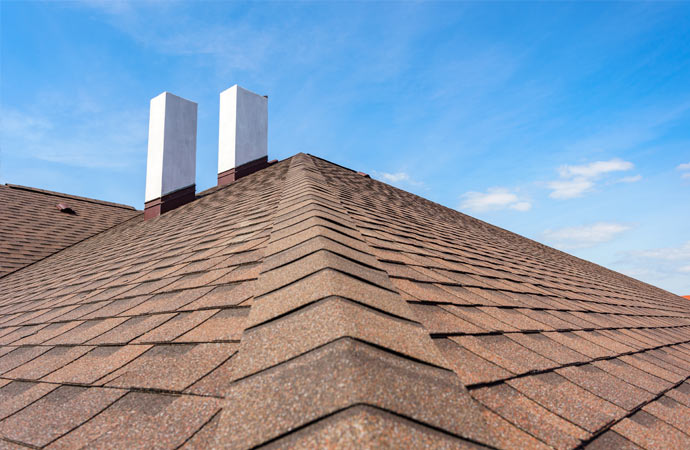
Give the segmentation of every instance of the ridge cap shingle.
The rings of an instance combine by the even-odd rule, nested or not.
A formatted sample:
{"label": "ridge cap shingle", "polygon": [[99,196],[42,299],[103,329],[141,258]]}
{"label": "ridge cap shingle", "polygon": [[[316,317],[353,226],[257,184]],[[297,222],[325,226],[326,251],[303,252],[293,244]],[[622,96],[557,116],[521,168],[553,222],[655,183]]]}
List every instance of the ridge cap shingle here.
{"label": "ridge cap shingle", "polygon": [[[283,212],[294,204],[293,198],[307,196],[312,203],[326,205],[328,210],[339,211],[342,228],[338,231],[332,229],[331,240],[351,243],[345,251],[319,239],[321,222],[318,210],[313,210],[299,221],[274,222],[258,283],[258,289],[234,363],[224,409],[218,427],[216,446],[252,446],[288,436],[294,429],[306,426],[360,404],[387,411],[434,429],[444,429],[453,436],[497,445],[498,437],[476,420],[487,412],[470,397],[423,327],[375,260],[371,258],[368,267],[359,262],[369,256],[368,246],[337,198],[325,193],[327,184],[308,155],[297,155],[291,160],[278,210]],[[298,371],[301,375],[290,376],[293,386],[278,398],[272,385],[283,384],[271,379]],[[289,246],[271,254],[272,242],[302,235]],[[521,431],[514,429],[504,433],[522,444],[531,441]],[[343,373],[324,362],[323,357],[343,365]],[[440,397],[432,404],[420,403],[421,398],[436,395]],[[313,381],[296,386],[297,378],[303,377]],[[400,400],[406,395],[423,395],[416,399]],[[360,243],[361,249],[352,248],[352,240]],[[408,379],[407,370],[418,374]],[[274,258],[281,258],[280,264],[273,264]],[[280,292],[292,289],[287,295]],[[313,246],[305,250],[305,243]]]}

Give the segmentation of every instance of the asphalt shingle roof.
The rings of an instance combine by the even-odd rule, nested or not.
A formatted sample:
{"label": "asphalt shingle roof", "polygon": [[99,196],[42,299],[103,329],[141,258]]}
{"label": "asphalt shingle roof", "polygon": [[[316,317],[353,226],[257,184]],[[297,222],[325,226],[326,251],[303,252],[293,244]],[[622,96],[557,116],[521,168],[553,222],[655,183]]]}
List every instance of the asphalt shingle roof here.
{"label": "asphalt shingle roof", "polygon": [[549,448],[629,448],[690,447],[690,305],[682,298],[521,237],[312,156],[300,154],[225,186],[200,193],[196,201],[147,222],[140,218],[124,222],[0,279],[0,431],[5,445],[57,448],[106,447],[218,448],[336,446]]}
{"label": "asphalt shingle roof", "polygon": [[[0,185],[0,277],[43,258],[73,244],[138,215],[140,212],[129,206],[68,195],[44,190],[9,184]],[[71,208],[73,213],[60,212],[58,204]]]}

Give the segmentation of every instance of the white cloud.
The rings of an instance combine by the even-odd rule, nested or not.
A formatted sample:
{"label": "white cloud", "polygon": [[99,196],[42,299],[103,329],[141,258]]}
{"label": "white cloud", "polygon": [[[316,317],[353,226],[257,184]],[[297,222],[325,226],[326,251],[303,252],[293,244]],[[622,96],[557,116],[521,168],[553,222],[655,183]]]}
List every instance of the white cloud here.
{"label": "white cloud", "polygon": [[642,175],[637,175],[622,178],[616,181],[619,183],[632,183],[640,181],[642,179]]}
{"label": "white cloud", "polygon": [[677,170],[683,171],[682,175],[681,173],[681,178],[690,178],[690,162],[688,163],[684,163],[677,166]]}
{"label": "white cloud", "polygon": [[624,273],[637,277],[658,286],[665,285],[667,289],[671,289],[676,293],[682,295],[690,295],[690,284],[688,275],[690,271],[690,240],[673,247],[669,247],[630,251],[622,253],[616,263]]}
{"label": "white cloud", "polygon": [[383,179],[392,183],[399,183],[403,181],[409,181],[410,177],[406,172],[389,173],[383,172],[378,175]]}
{"label": "white cloud", "polygon": [[566,199],[578,197],[593,187],[594,183],[591,181],[581,177],[570,180],[556,181],[548,183],[548,186],[552,191],[549,196],[556,199]]}
{"label": "white cloud", "polygon": [[505,188],[498,187],[488,188],[486,193],[470,191],[462,195],[461,209],[481,212],[486,211],[497,210],[509,208],[519,211],[528,211],[531,207],[531,203],[518,197],[518,195]]}
{"label": "white cloud", "polygon": [[610,172],[631,170],[634,166],[631,162],[626,161],[616,158],[606,161],[598,161],[583,165],[564,165],[558,168],[558,172],[562,178],[580,177],[587,178],[596,178],[602,175]]}
{"label": "white cloud", "polygon": [[[606,161],[598,161],[582,165],[563,165],[557,169],[560,179],[548,183],[547,187],[553,191],[548,196],[557,199],[567,199],[579,197],[593,189],[595,185],[595,181],[612,172],[627,171],[633,169],[633,163],[616,158]],[[619,180],[621,182],[635,182],[641,179],[641,174],[636,176],[626,177]]]}
{"label": "white cloud", "polygon": [[599,222],[594,224],[577,227],[569,227],[553,230],[548,229],[543,232],[543,236],[547,241],[560,248],[567,249],[585,248],[608,242],[612,240],[622,233],[630,229],[630,226],[624,224],[616,223]]}
{"label": "white cloud", "polygon": [[531,207],[531,203],[524,201],[520,201],[522,202],[515,203],[511,205],[510,204],[510,208],[518,211],[527,211],[532,208]]}
{"label": "white cloud", "polygon": [[629,252],[629,255],[635,258],[650,259],[669,261],[686,261],[690,262],[690,241],[688,241],[679,247],[662,248]]}
{"label": "white cloud", "polygon": [[[147,115],[145,110],[131,111],[117,111],[100,114],[92,114],[87,111],[65,114],[59,118],[4,108],[1,112],[0,131],[2,150],[17,157],[30,158],[80,167],[122,169],[140,163],[145,156],[147,129]],[[69,127],[63,126],[65,121],[71,122]]]}
{"label": "white cloud", "polygon": [[372,173],[374,177],[381,180],[393,185],[400,186],[423,186],[424,183],[413,179],[407,172],[402,171],[393,173],[373,171]]}

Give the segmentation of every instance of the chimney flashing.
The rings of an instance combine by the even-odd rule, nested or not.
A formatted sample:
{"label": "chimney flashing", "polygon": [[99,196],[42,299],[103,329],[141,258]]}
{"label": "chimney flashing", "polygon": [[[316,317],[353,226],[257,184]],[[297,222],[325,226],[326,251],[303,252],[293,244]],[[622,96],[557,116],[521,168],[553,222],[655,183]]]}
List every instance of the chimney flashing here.
{"label": "chimney flashing", "polygon": [[144,219],[148,220],[156,217],[185,204],[194,201],[196,197],[195,190],[195,184],[182,188],[164,195],[156,199],[145,202],[144,215]]}
{"label": "chimney flashing", "polygon": [[268,162],[267,156],[263,157],[258,159],[220,173],[218,175],[218,186],[223,186],[232,183],[238,179],[263,169],[274,162]]}

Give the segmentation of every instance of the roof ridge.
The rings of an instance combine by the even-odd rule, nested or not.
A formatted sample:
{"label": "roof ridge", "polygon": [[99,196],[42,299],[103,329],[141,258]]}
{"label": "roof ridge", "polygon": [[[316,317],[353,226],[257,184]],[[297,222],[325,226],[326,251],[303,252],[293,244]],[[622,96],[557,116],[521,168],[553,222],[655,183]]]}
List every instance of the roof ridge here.
{"label": "roof ridge", "polygon": [[[230,376],[233,381],[228,387],[226,405],[218,424],[216,445],[227,447],[252,447],[289,435],[292,431],[357,405],[365,405],[389,411],[432,429],[445,429],[458,436],[495,445],[501,439],[479,424],[463,428],[467,420],[476,420],[488,411],[472,399],[411,308],[395,288],[336,195],[326,188],[328,184],[309,155],[298,154],[290,161],[277,211],[291,212],[316,203],[339,213],[333,214],[312,208],[299,215],[274,220],[258,280],[254,299]],[[296,371],[301,382],[278,394],[261,386],[272,385],[268,380]],[[440,408],[434,409],[422,404],[421,397],[441,393]],[[252,416],[251,426],[240,429],[236,424],[242,416]],[[344,383],[353,389],[337,398],[331,398]],[[519,442],[522,432],[515,429],[506,433]],[[322,371],[324,361],[343,370]],[[476,414],[470,419],[465,413],[473,409]]]}
{"label": "roof ridge", "polygon": [[7,183],[4,185],[10,188],[32,192],[77,200],[91,203],[120,208],[137,211],[135,207],[128,205],[112,202],[84,197],[37,188]]}

